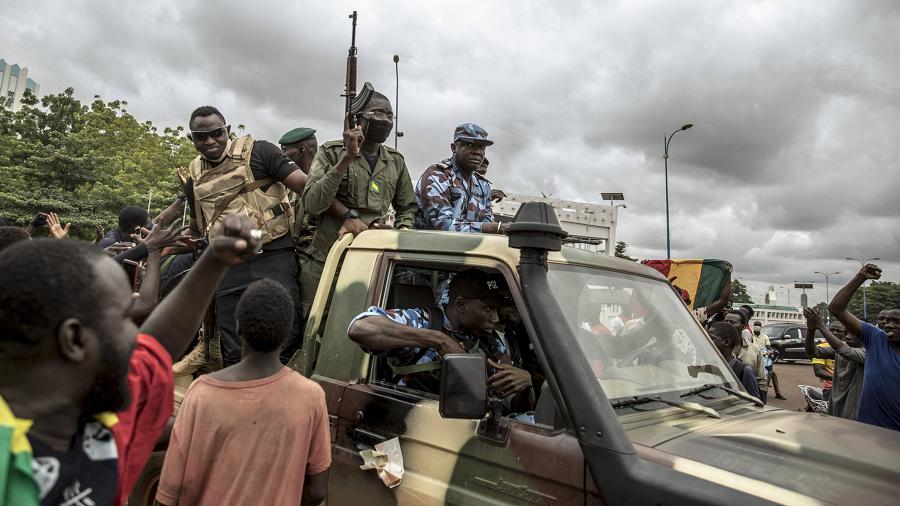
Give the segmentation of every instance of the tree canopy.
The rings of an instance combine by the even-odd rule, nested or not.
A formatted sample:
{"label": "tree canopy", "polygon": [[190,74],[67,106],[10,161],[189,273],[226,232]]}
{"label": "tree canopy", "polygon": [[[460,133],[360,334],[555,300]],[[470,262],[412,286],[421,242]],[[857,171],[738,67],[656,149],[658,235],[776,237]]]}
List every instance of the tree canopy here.
{"label": "tree canopy", "polygon": [[[866,288],[866,316],[865,320],[872,324],[876,323],[878,313],[883,310],[896,308],[900,307],[900,284],[892,282],[880,281],[874,281]],[[859,318],[863,320],[863,289],[859,288],[854,294],[847,309]]]}
{"label": "tree canopy", "polygon": [[96,95],[90,105],[84,105],[76,98],[74,89],[68,88],[64,92],[37,98],[28,91],[23,97],[21,109],[16,112],[0,107],[0,199],[0,216],[24,227],[39,212],[57,212],[62,222],[72,222],[71,235],[81,238],[92,238],[95,224],[107,229],[116,224],[119,210],[126,205],[150,206],[151,216],[168,206],[180,191],[175,169],[187,165],[196,154],[182,128],[158,130],[150,121],[141,122],[126,111],[127,102],[117,100],[106,102]]}
{"label": "tree canopy", "polygon": [[627,253],[627,243],[624,241],[617,241],[615,246],[614,253],[615,257],[622,258],[632,261],[636,261],[639,259],[629,256]]}
{"label": "tree canopy", "polygon": [[745,285],[738,279],[732,277],[732,292],[731,299],[734,304],[753,304],[754,302],[752,298],[748,293]]}

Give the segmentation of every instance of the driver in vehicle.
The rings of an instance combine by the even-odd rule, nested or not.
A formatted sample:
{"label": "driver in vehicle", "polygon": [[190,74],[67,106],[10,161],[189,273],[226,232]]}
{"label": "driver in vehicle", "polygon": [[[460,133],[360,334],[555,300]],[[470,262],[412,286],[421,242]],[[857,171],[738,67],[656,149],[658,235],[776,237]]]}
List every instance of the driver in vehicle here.
{"label": "driver in vehicle", "polygon": [[388,309],[373,306],[353,319],[348,327],[348,336],[366,351],[386,358],[396,384],[432,393],[439,393],[441,357],[448,353],[480,353],[488,358],[489,371],[488,386],[492,394],[505,400],[504,404],[516,412],[528,411],[534,408],[534,395],[530,372],[512,365],[509,350],[494,330],[499,322],[497,308],[511,298],[505,281],[500,274],[489,274],[473,268],[457,273],[449,284],[449,300],[440,310],[430,311],[424,308]]}

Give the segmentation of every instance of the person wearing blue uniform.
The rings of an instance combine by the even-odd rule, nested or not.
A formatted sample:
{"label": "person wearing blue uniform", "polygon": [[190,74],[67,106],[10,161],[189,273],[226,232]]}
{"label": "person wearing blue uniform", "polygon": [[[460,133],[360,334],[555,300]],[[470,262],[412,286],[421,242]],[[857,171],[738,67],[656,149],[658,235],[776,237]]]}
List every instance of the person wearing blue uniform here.
{"label": "person wearing blue uniform", "polygon": [[506,224],[495,223],[491,199],[492,189],[490,183],[479,170],[484,162],[486,148],[494,143],[483,128],[473,123],[466,123],[456,127],[451,145],[452,157],[427,167],[417,183],[415,195],[418,206],[415,223],[417,229],[483,233],[505,233]]}

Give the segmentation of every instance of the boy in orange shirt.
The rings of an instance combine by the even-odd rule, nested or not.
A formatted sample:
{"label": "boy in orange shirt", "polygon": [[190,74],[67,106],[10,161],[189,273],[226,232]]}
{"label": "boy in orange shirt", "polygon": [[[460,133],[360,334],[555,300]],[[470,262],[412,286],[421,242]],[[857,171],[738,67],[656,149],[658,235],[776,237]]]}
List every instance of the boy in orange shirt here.
{"label": "boy in orange shirt", "polygon": [[[293,302],[285,287],[274,281],[262,279],[250,285],[240,299],[236,308],[237,333],[242,341],[242,357],[240,362],[215,373],[200,377],[190,387],[175,423],[162,472],[156,500],[165,505],[186,504],[196,505],[247,504],[319,504],[324,500],[327,487],[327,471],[331,463],[328,415],[324,392],[319,385],[280,363],[279,356],[282,342],[290,332],[293,315]],[[278,469],[278,479],[272,479],[272,469]]]}

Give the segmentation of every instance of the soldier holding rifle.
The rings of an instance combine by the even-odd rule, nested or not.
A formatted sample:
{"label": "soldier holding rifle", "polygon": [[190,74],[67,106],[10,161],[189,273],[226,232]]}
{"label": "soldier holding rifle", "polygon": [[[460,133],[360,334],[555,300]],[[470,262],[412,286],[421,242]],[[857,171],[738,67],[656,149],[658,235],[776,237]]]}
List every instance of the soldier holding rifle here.
{"label": "soldier holding rifle", "polygon": [[348,57],[347,106],[343,139],[327,142],[319,147],[311,167],[308,181],[302,197],[303,207],[309,215],[318,215],[318,226],[310,246],[301,260],[301,287],[304,313],[312,303],[330,246],[345,233],[358,234],[367,229],[386,227],[382,219],[392,207],[396,213],[394,227],[400,229],[413,227],[417,207],[412,183],[402,154],[384,144],[393,128],[393,109],[387,97],[375,90],[370,83],[366,83],[358,96],[355,92],[355,30],[356,18],[354,12],[354,41]]}

